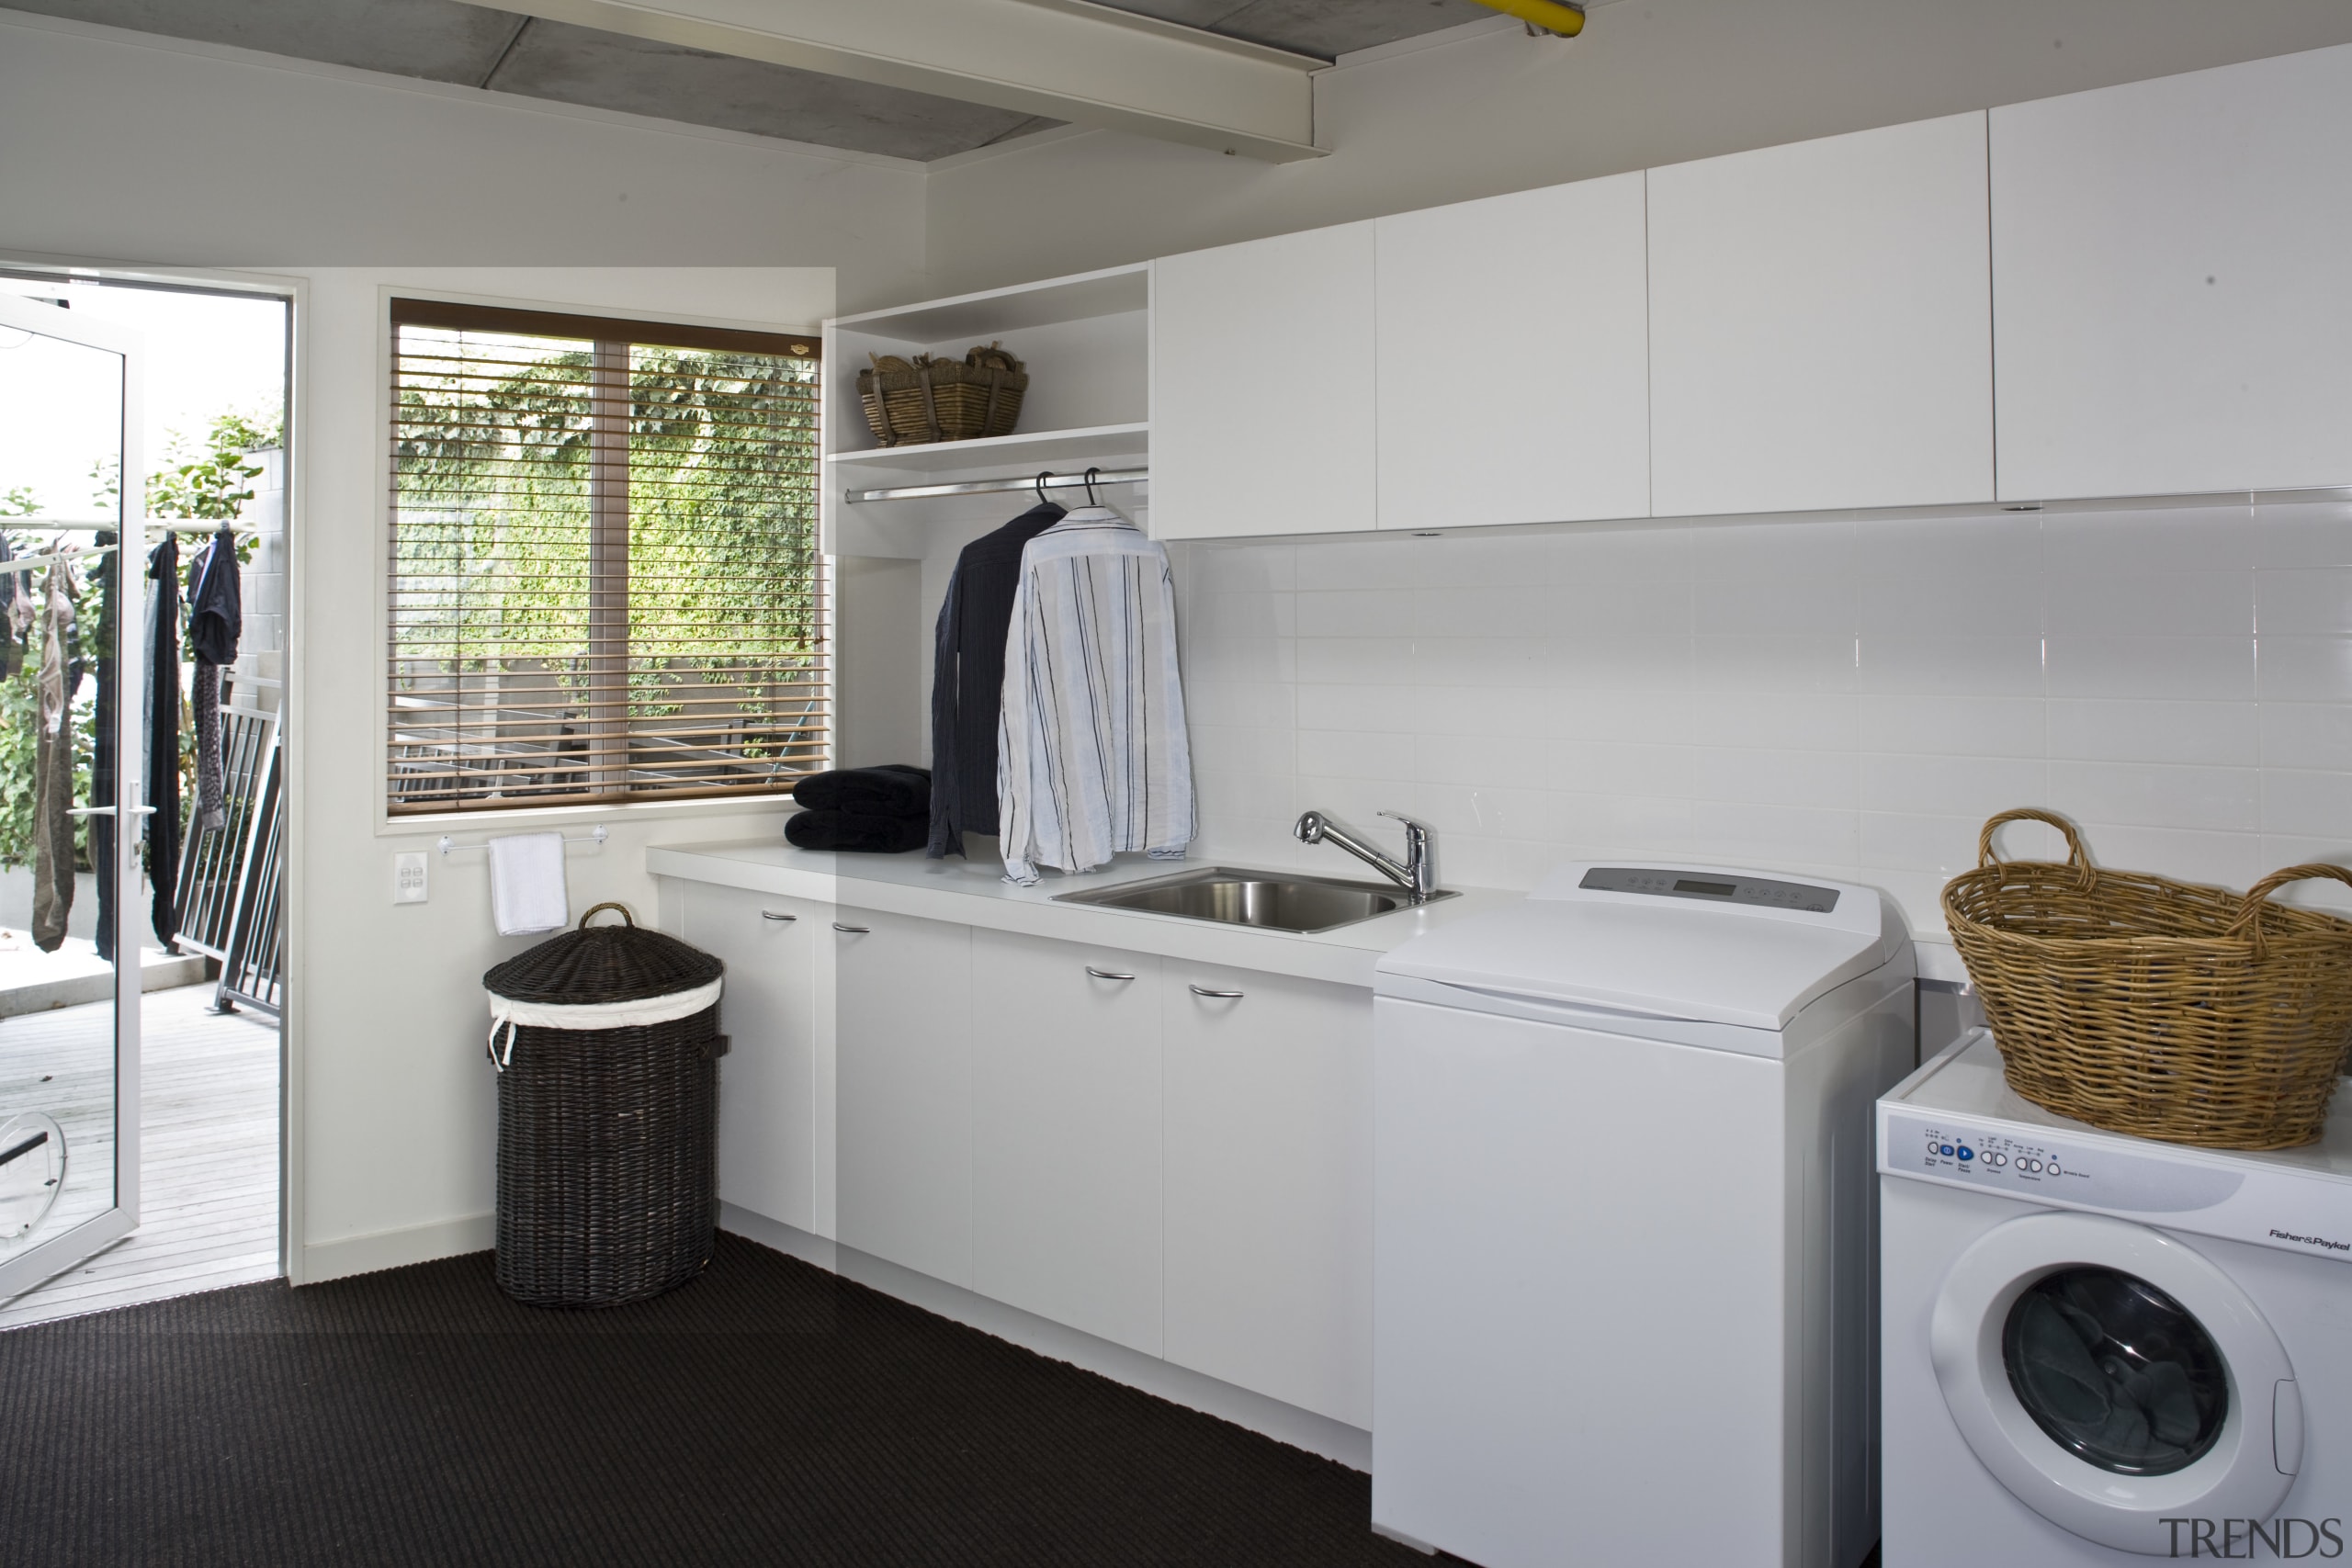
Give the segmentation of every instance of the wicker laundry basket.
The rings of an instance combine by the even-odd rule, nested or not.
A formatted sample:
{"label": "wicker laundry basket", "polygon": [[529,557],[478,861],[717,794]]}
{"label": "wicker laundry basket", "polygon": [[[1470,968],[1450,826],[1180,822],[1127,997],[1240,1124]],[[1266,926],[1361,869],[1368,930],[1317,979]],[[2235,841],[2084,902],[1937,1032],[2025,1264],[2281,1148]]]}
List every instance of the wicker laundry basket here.
{"label": "wicker laundry basket", "polygon": [[[577,928],[491,969],[483,978],[492,1014],[490,1054],[498,1069],[496,1279],[509,1296],[535,1306],[610,1306],[655,1295],[694,1278],[711,1257],[715,1227],[717,1069],[721,961],[666,934],[637,928],[624,905],[592,907]],[[605,909],[619,910],[628,925],[591,927],[588,920]]]}
{"label": "wicker laundry basket", "polygon": [[[2328,878],[2352,885],[2352,872],[2327,863],[2287,866],[2245,893],[2093,866],[2073,825],[2048,812],[2022,809],[1993,816],[1980,833],[1979,867],[1949,882],[1941,897],[1947,923],[1984,1006],[2011,1089],[2044,1109],[2116,1132],[2217,1148],[2276,1150],[2319,1139],[2352,1039],[2352,920],[2267,902],[2275,890],[2298,879]],[[1996,860],[1993,836],[2005,822],[2033,819],[2058,828],[2069,848],[2065,863]]]}
{"label": "wicker laundry basket", "polygon": [[867,421],[878,445],[888,447],[1011,434],[1017,422],[1030,378],[1019,359],[994,343],[968,350],[962,361],[920,354],[910,360],[894,356],[873,356],[873,367],[858,372],[858,387]]}

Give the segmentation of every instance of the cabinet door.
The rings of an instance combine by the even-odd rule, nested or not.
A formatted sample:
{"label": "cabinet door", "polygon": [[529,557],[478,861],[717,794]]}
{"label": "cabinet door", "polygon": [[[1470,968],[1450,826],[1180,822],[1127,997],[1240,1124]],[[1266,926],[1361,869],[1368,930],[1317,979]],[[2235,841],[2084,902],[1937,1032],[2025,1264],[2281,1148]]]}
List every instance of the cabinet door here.
{"label": "cabinet door", "polygon": [[1376,220],[1378,522],[1385,529],[1646,516],[1650,511],[1647,283],[1644,176],[1639,172]]}
{"label": "cabinet door", "polygon": [[1991,304],[1984,118],[1980,112],[1656,169],[1648,172],[1653,510],[1661,516],[1983,502],[1993,498]]}
{"label": "cabinet door", "polygon": [[957,1285],[972,1285],[972,1206],[970,1013],[971,932],[964,926],[844,908],[833,916],[836,1026],[838,1213],[839,1240],[864,1251]]}
{"label": "cabinet door", "polygon": [[829,907],[706,884],[684,883],[684,940],[719,957],[726,964],[720,1018],[730,1046],[719,1066],[718,1192],[725,1201],[804,1230],[815,1229],[814,1205],[820,1159],[812,952],[826,931]]}
{"label": "cabinet door", "polygon": [[[1359,1427],[1371,1427],[1372,1028],[1370,993],[1362,989],[1165,960],[1165,1359]],[[1194,989],[1240,992],[1238,997],[1204,997]]]}
{"label": "cabinet door", "polygon": [[1149,1354],[1159,1354],[1161,1335],[1159,960],[1146,955],[976,930],[973,935],[975,1288],[981,1293]]}
{"label": "cabinet door", "polygon": [[2352,479],[2352,48],[2338,47],[1996,109],[1991,121],[2001,495],[2009,500],[2336,486]]}
{"label": "cabinet door", "polygon": [[1162,538],[1314,533],[1374,528],[1374,227],[1368,220],[1165,258],[1154,263],[1150,526]]}

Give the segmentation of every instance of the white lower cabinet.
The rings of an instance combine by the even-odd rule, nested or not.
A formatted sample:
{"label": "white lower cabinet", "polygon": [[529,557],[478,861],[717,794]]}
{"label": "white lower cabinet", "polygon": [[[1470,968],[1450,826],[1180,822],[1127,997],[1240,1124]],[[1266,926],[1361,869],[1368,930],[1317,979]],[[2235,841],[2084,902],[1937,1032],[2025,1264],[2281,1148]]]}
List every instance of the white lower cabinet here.
{"label": "white lower cabinet", "polygon": [[815,943],[830,940],[827,906],[711,885],[688,884],[683,894],[683,939],[725,963],[720,1023],[731,1044],[719,1065],[718,1192],[721,1200],[801,1229],[814,1229],[821,1161],[830,1157],[830,1139],[820,1134],[813,986]]}
{"label": "white lower cabinet", "polygon": [[1165,1089],[1165,1359],[1361,1428],[1371,1427],[1372,996],[1363,988],[1168,961],[1161,1047]]}
{"label": "white lower cabinet", "polygon": [[836,998],[838,1239],[862,1251],[969,1289],[973,1278],[972,931],[963,926],[842,907],[831,915]]}
{"label": "white lower cabinet", "polygon": [[1161,1341],[1161,1132],[1160,962],[1151,956],[983,931],[972,933],[973,1288],[982,1294],[1156,1356]]}

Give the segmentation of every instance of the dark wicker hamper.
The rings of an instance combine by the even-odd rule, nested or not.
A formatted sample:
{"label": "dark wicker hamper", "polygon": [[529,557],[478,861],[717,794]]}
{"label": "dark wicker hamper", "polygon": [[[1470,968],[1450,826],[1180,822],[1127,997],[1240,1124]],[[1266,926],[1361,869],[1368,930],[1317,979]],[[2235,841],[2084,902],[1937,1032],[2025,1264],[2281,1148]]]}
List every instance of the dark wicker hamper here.
{"label": "dark wicker hamper", "polygon": [[615,903],[591,908],[577,928],[492,968],[483,977],[492,1009],[492,1059],[499,1065],[496,1279],[507,1294],[529,1305],[606,1307],[657,1295],[695,1277],[710,1259],[715,1226],[717,1074],[719,960],[668,935],[633,925],[590,928],[588,919]]}

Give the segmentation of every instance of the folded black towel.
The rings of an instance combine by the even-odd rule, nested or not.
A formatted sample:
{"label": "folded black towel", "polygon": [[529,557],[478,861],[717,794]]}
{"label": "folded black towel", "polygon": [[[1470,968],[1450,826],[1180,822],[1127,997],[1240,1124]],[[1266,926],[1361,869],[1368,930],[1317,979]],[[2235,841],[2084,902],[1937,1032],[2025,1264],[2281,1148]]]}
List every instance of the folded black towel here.
{"label": "folded black towel", "polygon": [[880,816],[929,818],[931,778],[929,770],[902,763],[820,773],[799,780],[794,790],[795,801],[811,811],[842,810]]}
{"label": "folded black towel", "polygon": [[909,817],[871,814],[847,810],[803,810],[786,818],[786,836],[791,844],[806,850],[895,853],[922,848],[928,842],[928,815]]}

